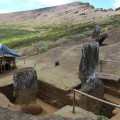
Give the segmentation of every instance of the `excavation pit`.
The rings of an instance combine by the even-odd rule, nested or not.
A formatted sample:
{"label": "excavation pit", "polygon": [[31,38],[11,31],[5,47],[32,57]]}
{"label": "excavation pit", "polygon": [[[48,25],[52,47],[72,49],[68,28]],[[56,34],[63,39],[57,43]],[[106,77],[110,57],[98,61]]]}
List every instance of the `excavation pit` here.
{"label": "excavation pit", "polygon": [[[42,81],[38,81],[39,89],[39,91],[37,95],[37,102],[36,100],[37,104],[39,104],[42,108],[42,113],[40,114],[34,115],[37,116],[49,116],[60,110],[62,108],[67,105],[72,105],[72,101],[69,96],[68,94],[73,94],[69,91],[71,90],[65,91],[64,91],[60,89],[56,88],[56,87]],[[2,92],[10,101],[10,102],[14,103],[15,102],[15,98],[13,96],[13,84],[11,84],[6,86],[0,87],[0,92]],[[107,116],[109,118],[113,117],[113,116],[112,112],[115,108],[105,104],[103,104],[103,107],[101,111],[101,115]],[[78,89],[81,86],[77,86]],[[60,93],[58,96],[58,92]],[[72,108],[71,111],[72,113]],[[46,93],[47,91],[47,95]],[[76,103],[77,105],[77,102]]]}
{"label": "excavation pit", "polygon": [[[37,94],[37,101],[36,99],[37,104],[41,106],[42,110],[42,113],[40,114],[34,114],[37,116],[47,116],[52,114],[57,111],[61,108],[65,106],[66,105],[72,105],[72,100],[69,99],[71,98],[67,95],[70,93],[70,89],[63,90],[52,85],[46,82],[44,82],[40,80],[38,80],[38,84],[39,90]],[[10,102],[14,104],[16,99],[17,98],[13,97],[13,84],[9,83],[11,84],[8,83],[8,85],[4,84],[6,85],[3,84],[0,88],[0,92],[4,94],[9,100]]]}
{"label": "excavation pit", "polygon": [[[48,79],[47,77],[46,81],[42,79],[43,80],[38,80],[38,84],[39,90],[37,94],[37,104],[39,104],[42,108],[43,109],[41,114],[38,115],[42,115],[44,116],[49,115],[53,113],[66,105],[71,104],[72,104],[72,100],[68,100],[70,99],[68,95],[69,92],[70,94],[70,88],[72,88],[74,86],[79,86],[79,80],[74,82],[71,82],[71,81],[73,78],[71,74],[71,78],[69,83],[68,84],[64,84],[64,89],[60,89],[63,87],[63,84],[61,83],[59,88],[57,83],[57,85],[50,84],[51,80],[47,81]],[[11,103],[15,103],[16,98],[14,97],[13,96],[13,73],[16,71],[14,70],[12,71],[11,71],[7,73],[2,74],[0,77],[1,81],[0,82],[0,92],[4,94],[10,101]],[[38,74],[38,78],[40,78],[39,76]],[[68,82],[66,81],[65,81],[66,83]],[[64,81],[63,79],[62,81]]]}
{"label": "excavation pit", "polygon": [[[64,77],[66,76],[64,76],[62,80],[59,78],[54,81],[55,80],[49,79],[51,74],[52,77],[53,75],[53,78],[57,78],[55,77],[58,76],[57,70],[60,68],[56,68],[56,71],[54,71],[54,68],[49,74],[48,71],[46,76],[46,72],[43,72],[44,70],[41,72],[43,74],[38,75],[38,84],[39,90],[37,94],[37,103],[41,106],[43,110],[41,114],[34,115],[37,116],[49,116],[52,114],[53,114],[58,111],[62,108],[67,105],[72,105],[73,99],[72,100],[73,95],[71,91],[71,88],[74,88],[79,89],[80,87],[80,82],[81,81],[77,80],[73,82],[72,79],[73,81],[72,73],[71,76]],[[10,73],[2,75],[1,78],[2,81],[0,81],[1,82],[4,81],[2,85],[1,83],[0,92],[2,93],[11,101],[9,102],[15,103],[15,99],[13,96],[13,92],[12,75],[13,73],[10,72]],[[108,101],[110,97],[106,97],[106,94],[110,94],[110,95],[115,97],[115,96],[119,98],[119,92],[116,91],[116,88],[119,89],[119,80],[111,78],[108,79],[107,76],[99,74],[100,78],[101,79],[103,80],[105,87],[105,97],[104,99]],[[115,108],[109,105],[103,104],[102,111],[101,109],[101,114],[108,117],[109,118],[113,117],[114,115],[112,112]],[[63,82],[65,83],[69,83],[66,85],[67,84],[62,84]],[[76,99],[76,106],[78,102]],[[68,80],[67,82],[67,78],[71,78]],[[11,81],[8,81],[8,79],[11,79]],[[115,86],[115,88],[112,87]],[[9,77],[7,76],[10,75]],[[117,94],[112,94],[115,93]],[[71,111],[72,113],[72,108]],[[14,72],[13,70],[12,72]],[[57,73],[54,73],[55,72]]]}
{"label": "excavation pit", "polygon": [[[3,97],[2,95],[1,100],[3,99],[4,100],[3,98],[4,98],[4,94],[5,96],[7,97],[5,100],[9,102],[6,103],[4,102],[2,103],[6,105],[2,105],[6,108],[8,108],[13,104],[14,105],[14,109],[11,110],[16,110],[14,111],[18,110],[19,107],[19,110],[23,112],[18,105],[15,104],[15,100],[16,100],[14,96],[13,98],[13,84],[11,84],[6,86],[0,87],[0,91],[3,95],[4,93]],[[36,104],[42,108],[42,112],[39,114],[34,114],[32,115],[39,116],[46,116],[50,115],[59,110],[59,108],[53,106],[45,102],[38,97],[37,98],[36,103],[38,103]],[[30,109],[26,110],[28,109],[24,110],[27,112],[24,112],[29,114],[29,112],[33,112],[35,111],[30,111]]]}

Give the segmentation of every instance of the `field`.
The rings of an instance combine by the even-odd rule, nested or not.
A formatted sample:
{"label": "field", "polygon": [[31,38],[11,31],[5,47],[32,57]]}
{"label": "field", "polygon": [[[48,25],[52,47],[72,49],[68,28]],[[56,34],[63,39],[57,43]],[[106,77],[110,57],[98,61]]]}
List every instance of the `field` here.
{"label": "field", "polygon": [[109,30],[120,26],[120,20],[119,22],[120,16],[120,15],[114,15],[110,17],[105,19],[94,21],[87,22],[82,24],[80,23],[73,24],[69,23],[65,23],[48,25],[36,25],[38,26],[32,25],[16,25],[18,24],[10,25],[5,24],[0,25],[0,43],[2,43],[10,47],[11,48],[19,48],[32,45],[33,48],[37,47],[36,46],[35,42],[36,43],[38,44],[37,48],[37,52],[45,52],[49,49],[59,45],[59,44],[70,41],[75,40],[76,40],[83,37],[90,36],[92,33],[94,28],[97,24],[101,25],[103,33],[105,30],[106,32]]}

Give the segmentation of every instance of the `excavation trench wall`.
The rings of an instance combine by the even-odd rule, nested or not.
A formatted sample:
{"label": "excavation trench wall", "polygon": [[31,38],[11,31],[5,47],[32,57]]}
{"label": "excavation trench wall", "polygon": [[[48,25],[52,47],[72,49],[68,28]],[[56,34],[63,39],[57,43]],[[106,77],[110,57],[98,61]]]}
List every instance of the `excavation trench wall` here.
{"label": "excavation trench wall", "polygon": [[[52,85],[44,82],[42,81],[38,81],[39,91],[37,95],[37,97],[41,99],[47,103],[48,103],[54,106],[54,107],[61,108],[65,106],[66,105],[72,105],[72,99],[69,99],[72,97],[68,95],[72,94],[71,95],[73,94],[69,91],[71,90],[66,90],[66,91],[55,87],[55,86]],[[15,98],[13,96],[13,84],[11,84],[6,86],[0,87],[0,92],[2,93],[13,103],[15,102]],[[102,114],[109,117],[110,119],[112,116],[112,112],[114,109],[115,108],[109,105],[103,104],[103,109],[102,107],[101,114]],[[105,87],[105,92],[107,92],[107,90]],[[108,83],[106,84],[105,82],[105,85],[108,85]],[[111,85],[113,83],[110,83],[110,87]],[[78,103],[78,102],[79,101],[75,102]]]}
{"label": "excavation trench wall", "polygon": [[[111,78],[110,75],[108,79],[105,77],[106,78],[102,77],[101,79],[104,83],[104,99],[107,101],[117,104],[120,104],[116,102],[120,101],[120,81],[119,77]],[[115,107],[110,105],[104,104],[103,103],[103,107],[101,112],[103,115],[108,117],[109,118],[113,117],[114,116],[113,111],[114,109],[115,111]]]}
{"label": "excavation trench wall", "polygon": [[[40,81],[38,81],[39,91],[37,95],[37,97],[41,99],[47,103],[48,103],[58,108],[62,108],[63,107],[66,105],[68,105],[72,104],[72,100],[69,99],[69,96],[66,95],[71,91],[65,91],[55,87],[54,86],[44,82]],[[11,84],[6,86],[0,87],[0,92],[3,93],[13,104],[15,101],[15,97],[13,97],[13,84]]]}
{"label": "excavation trench wall", "polygon": [[0,92],[3,93],[13,104],[15,102],[15,98],[13,96],[13,84],[9,84],[11,85],[5,85],[7,86],[0,87]]}
{"label": "excavation trench wall", "polygon": [[39,91],[37,95],[37,97],[42,99],[44,101],[56,107],[61,108],[65,106],[65,105],[69,105],[72,104],[72,100],[71,102],[69,95],[68,97],[68,93],[71,92],[69,90],[67,91],[57,88],[54,86],[49,84],[42,81],[37,82],[40,84],[38,84],[39,86]]}

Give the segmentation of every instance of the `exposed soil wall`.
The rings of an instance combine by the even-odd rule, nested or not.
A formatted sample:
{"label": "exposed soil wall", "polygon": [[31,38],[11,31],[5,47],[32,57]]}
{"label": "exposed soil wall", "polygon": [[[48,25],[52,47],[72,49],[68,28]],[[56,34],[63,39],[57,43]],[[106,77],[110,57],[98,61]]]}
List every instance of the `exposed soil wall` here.
{"label": "exposed soil wall", "polygon": [[4,94],[12,103],[16,100],[15,99],[13,96],[13,84],[11,84],[6,86],[0,87],[0,92]]}
{"label": "exposed soil wall", "polygon": [[120,89],[120,79],[116,81],[117,80],[114,80],[110,79],[112,80],[108,79],[110,80],[106,79],[102,78],[104,79],[100,79],[104,82],[105,86],[111,87],[116,89]]}
{"label": "exposed soil wall", "polygon": [[119,89],[115,89],[110,87],[105,86],[105,93],[111,95],[115,97],[120,98],[120,90]]}
{"label": "exposed soil wall", "polygon": [[[70,90],[66,91],[63,90],[55,87],[55,86],[49,84],[42,81],[38,81],[39,91],[37,95],[37,97],[41,99],[47,103],[48,103],[58,108],[61,108],[65,106],[66,105],[72,105],[72,99],[69,98],[72,98],[72,92],[71,94]],[[15,98],[13,96],[13,85],[11,84],[6,86],[0,87],[0,92],[2,93],[13,103],[15,102]],[[104,104],[103,103],[102,111],[101,109],[101,114],[102,114],[109,117],[110,119],[113,115],[112,114],[112,112],[114,109],[114,107]],[[110,92],[111,94],[111,96],[114,92],[113,87],[111,91],[109,91],[109,89],[105,88],[105,93],[109,93]],[[76,105],[78,105],[79,99],[76,99]],[[110,85],[113,84],[109,82],[109,83],[107,82],[106,86],[108,84],[110,83]],[[117,97],[120,94],[116,94]]]}
{"label": "exposed soil wall", "polygon": [[37,96],[48,103],[51,104],[56,107],[60,108],[66,105],[72,104],[71,103],[71,102],[68,95],[66,95],[70,92],[69,91],[65,91],[61,89],[57,88],[52,85],[49,84],[42,81],[38,81],[39,88],[39,92],[38,92]]}
{"label": "exposed soil wall", "polygon": [[[62,108],[63,106],[71,104],[71,101],[69,100],[69,96],[66,95],[70,92],[68,91],[64,91],[49,84],[41,81],[38,81],[39,91],[37,95],[37,97],[50,104],[58,108]],[[6,86],[0,87],[0,92],[4,94],[12,103],[15,102],[15,98],[13,96],[13,85],[11,84]]]}
{"label": "exposed soil wall", "polygon": [[109,118],[113,117],[112,111],[116,108],[115,107],[108,105],[104,103],[103,104],[103,108],[102,106],[101,113],[100,114],[108,117]]}

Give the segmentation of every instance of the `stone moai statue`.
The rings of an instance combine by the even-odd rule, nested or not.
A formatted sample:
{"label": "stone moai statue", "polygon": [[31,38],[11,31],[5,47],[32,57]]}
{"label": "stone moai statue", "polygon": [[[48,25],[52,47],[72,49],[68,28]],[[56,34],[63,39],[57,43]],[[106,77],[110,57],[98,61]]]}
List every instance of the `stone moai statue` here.
{"label": "stone moai statue", "polygon": [[22,111],[26,112],[27,113],[36,114],[41,112],[42,110],[40,106],[38,104],[37,106],[36,99],[36,95],[39,89],[38,90],[37,78],[37,74],[34,68],[30,67],[26,67],[28,68],[23,68],[18,70],[14,72],[13,79],[13,85],[14,89],[13,96],[16,97],[16,104],[19,105],[20,105]]}
{"label": "stone moai statue", "polygon": [[81,85],[86,84],[90,85],[94,90],[97,86],[98,86],[102,84],[102,82],[98,77],[97,73],[96,73],[99,60],[99,44],[96,42],[92,42],[94,43],[88,43],[83,46],[82,53],[82,57],[79,68],[79,77],[81,81]]}
{"label": "stone moai statue", "polygon": [[[86,93],[90,94],[94,96],[102,99],[104,94],[104,87],[103,82],[99,79],[96,70],[97,72],[97,68],[99,60],[99,44],[98,42],[95,42],[91,43],[87,43],[83,46],[82,53],[82,57],[79,67],[79,77],[81,81],[81,88],[80,90]],[[92,100],[91,99],[84,96],[81,96],[81,99],[80,106],[85,109],[93,112],[97,114],[99,114],[99,113],[101,106],[100,102]],[[86,104],[85,102],[86,100]],[[85,106],[82,106],[83,105]]]}
{"label": "stone moai statue", "polygon": [[101,28],[101,26],[97,25],[96,25],[93,32],[92,37],[92,38],[96,38],[100,36]]}
{"label": "stone moai statue", "polygon": [[103,45],[102,44],[107,37],[108,37],[108,33],[102,33],[101,35],[101,26],[97,25],[96,25],[93,32],[92,37],[94,40],[94,41],[99,43],[99,45]]}
{"label": "stone moai statue", "polygon": [[99,43],[99,45],[103,45],[102,44],[107,37],[108,37],[108,33],[104,33],[99,36],[100,37],[95,38],[95,41]]}

